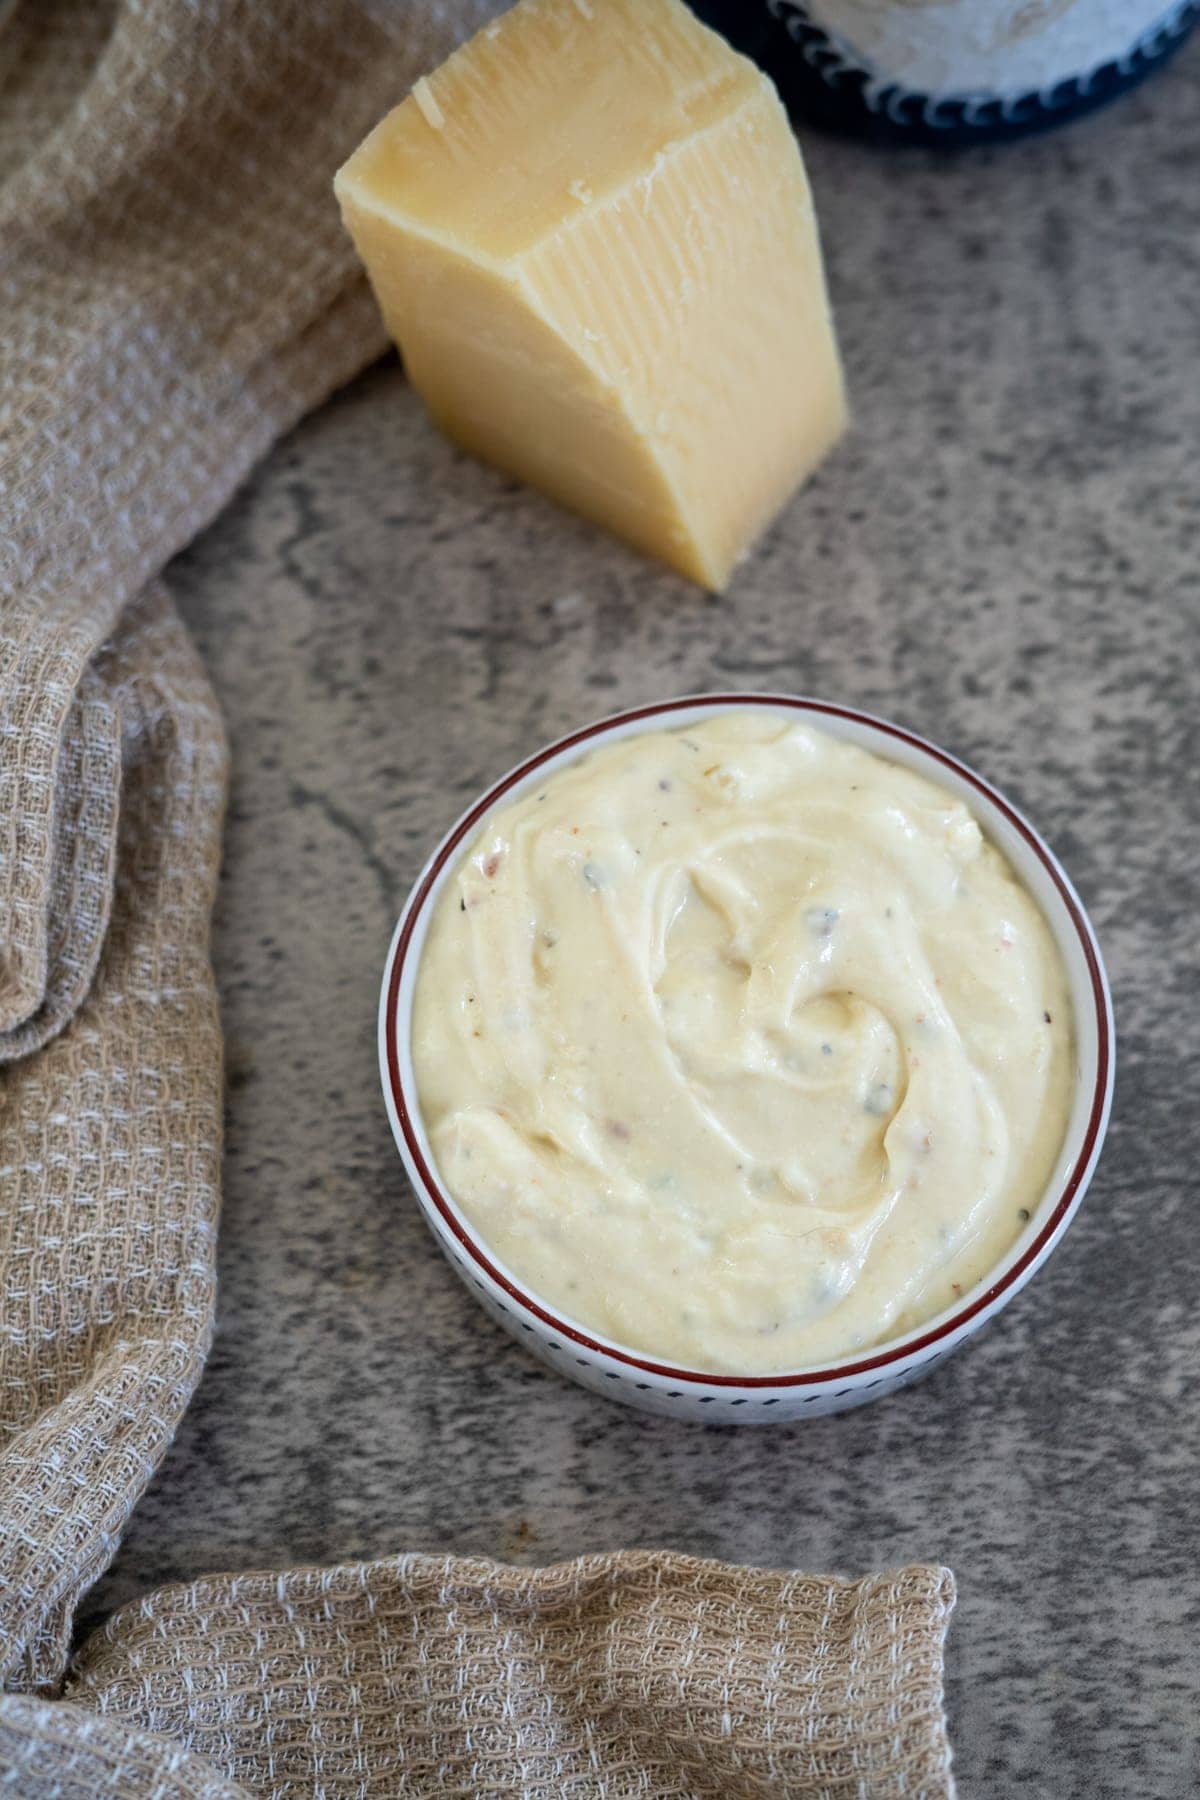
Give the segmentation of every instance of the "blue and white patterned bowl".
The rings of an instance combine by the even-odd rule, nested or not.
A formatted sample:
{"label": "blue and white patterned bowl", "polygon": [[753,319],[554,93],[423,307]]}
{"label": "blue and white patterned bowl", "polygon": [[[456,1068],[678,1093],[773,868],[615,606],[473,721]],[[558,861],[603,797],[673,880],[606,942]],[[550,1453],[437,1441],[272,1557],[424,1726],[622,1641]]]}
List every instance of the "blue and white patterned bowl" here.
{"label": "blue and white patterned bowl", "polygon": [[[384,971],[379,1014],[379,1054],[385,1100],[399,1152],[426,1220],[452,1265],[488,1313],[551,1367],[597,1393],[652,1412],[712,1423],[763,1423],[812,1417],[861,1405],[911,1383],[944,1359],[1008,1303],[1046,1259],[1064,1234],[1092,1177],[1107,1127],[1114,1075],[1114,1030],[1110,992],[1095,935],[1068,877],[1044,841],[1004,797],[963,763],[904,729],[848,707],[788,695],[724,694],[661,702],[591,724],[533,755],[500,779],[463,814],[435,850],[416,882],[395,930]],[[1073,1008],[1076,1045],[1074,1095],[1065,1140],[1050,1182],[1017,1242],[987,1278],[944,1313],[906,1335],[826,1367],[798,1369],[768,1376],[715,1375],[672,1366],[609,1340],[554,1310],[500,1261],[441,1184],[422,1119],[410,1049],[411,1020],[417,970],[429,921],[460,853],[490,809],[601,742],[751,707],[807,717],[822,729],[922,774],[966,801],[1041,907],[1066,966]]]}
{"label": "blue and white patterned bowl", "polygon": [[1200,15],[1200,0],[932,0],[711,0],[690,0],[694,11],[769,72],[791,114],[801,123],[881,141],[951,148],[1010,139],[1059,125],[1105,104],[1142,80],[1178,50]]}

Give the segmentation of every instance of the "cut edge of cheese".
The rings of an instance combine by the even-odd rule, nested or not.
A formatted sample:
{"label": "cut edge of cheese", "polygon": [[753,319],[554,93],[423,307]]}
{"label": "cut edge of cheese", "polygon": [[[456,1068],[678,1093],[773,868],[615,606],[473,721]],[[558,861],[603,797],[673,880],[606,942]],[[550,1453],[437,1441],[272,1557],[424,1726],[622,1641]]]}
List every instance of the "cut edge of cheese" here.
{"label": "cut edge of cheese", "polygon": [[[522,226],[520,249],[504,254],[457,235],[453,220],[436,225],[396,185],[387,145],[398,124],[438,162],[445,147],[452,87],[443,77],[484,39],[479,33],[428,80],[440,125],[414,95],[389,114],[339,172],[334,187],[410,376],[437,423],[464,448],[524,479],[711,589],[723,588],[738,557],[846,428],[845,400],[808,183],[786,116],[769,81],[686,13],[688,45],[710,39],[724,74],[704,91],[724,97],[700,128],[658,139],[651,161],[634,160],[615,180],[609,144],[605,193],[550,194],[540,232]],[[529,12],[538,21],[572,7],[569,0],[523,0],[502,24]],[[650,0],[661,19],[687,11],[674,0]],[[641,0],[605,0],[608,21]],[[531,190],[546,177],[526,170]]]}
{"label": "cut edge of cheese", "polygon": [[631,172],[651,167],[658,155],[726,113],[742,94],[768,79],[677,0],[601,0],[585,15],[569,0],[522,0],[457,48],[373,129],[339,172],[337,182],[351,174],[361,188],[404,196],[403,217],[470,251],[502,261],[519,254],[568,221],[583,201],[602,201],[626,187]]}
{"label": "cut edge of cheese", "polygon": [[[437,426],[464,450],[508,472],[594,522],[613,529],[645,553],[666,561],[703,586],[719,585],[720,571],[705,558],[688,524],[682,501],[647,441],[630,424],[609,383],[567,341],[541,309],[522,272],[475,261],[436,237],[412,232],[406,242],[404,283],[415,305],[397,310],[391,302],[386,278],[371,277],[389,331],[402,350],[408,375]],[[349,227],[368,265],[376,269],[387,248],[372,247],[376,215],[348,195],[342,197]],[[473,327],[474,353],[462,354],[461,335]],[[503,351],[489,351],[489,340],[503,343]]]}

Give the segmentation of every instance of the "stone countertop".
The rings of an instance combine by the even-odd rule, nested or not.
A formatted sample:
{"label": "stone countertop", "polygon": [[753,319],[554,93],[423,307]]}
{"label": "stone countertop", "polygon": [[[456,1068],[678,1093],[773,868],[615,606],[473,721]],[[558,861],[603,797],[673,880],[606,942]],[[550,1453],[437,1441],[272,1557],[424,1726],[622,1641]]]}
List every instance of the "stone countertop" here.
{"label": "stone countertop", "polygon": [[[1195,1219],[1200,658],[1200,41],[1138,93],[1057,135],[949,161],[816,139],[807,144],[857,426],[718,601],[454,451],[432,430],[394,361],[370,373],[282,443],[224,516],[169,572],[226,707],[235,765],[216,938],[230,1085],[218,1335],[202,1388],[89,1613],[93,1616],[155,1584],[204,1572],[424,1549],[544,1562],[606,1547],[660,1545],[743,1561],[854,1573],[915,1558],[949,1562],[961,1584],[947,1661],[951,1726],[963,1795],[1185,1796],[1200,1790],[1200,1581],[1195,1544],[1200,1251]],[[470,796],[524,753],[591,716],[663,695],[716,688],[789,688],[871,708],[936,739],[992,776],[1040,825],[1074,877],[1101,935],[1116,995],[1120,1070],[1109,1146],[1077,1222],[1044,1271],[976,1341],[917,1388],[858,1412],[781,1429],[704,1428],[633,1414],[547,1373],[487,1320],[435,1249],[406,1187],[380,1098],[374,1051],[377,986],[393,921],[425,853]]]}

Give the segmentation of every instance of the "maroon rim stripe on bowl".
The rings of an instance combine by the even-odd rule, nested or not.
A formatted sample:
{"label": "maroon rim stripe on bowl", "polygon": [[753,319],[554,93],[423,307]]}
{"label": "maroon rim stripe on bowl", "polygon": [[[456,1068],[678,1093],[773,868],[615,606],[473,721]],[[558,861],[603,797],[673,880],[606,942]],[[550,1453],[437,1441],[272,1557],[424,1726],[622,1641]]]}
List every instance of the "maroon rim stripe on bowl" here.
{"label": "maroon rim stripe on bowl", "polygon": [[[592,1352],[643,1373],[702,1387],[779,1388],[811,1386],[873,1371],[901,1362],[953,1335],[1014,1284],[1047,1247],[1070,1210],[1095,1152],[1108,1091],[1111,1051],[1104,983],[1090,931],[1074,896],[1035,832],[992,786],[963,763],[922,737],[858,709],[796,696],[753,693],[702,695],[649,704],[591,723],[529,757],[482,796],[442,846],[408,903],[389,971],[385,1033],[388,1078],[404,1141],[426,1191],[442,1220],[473,1261],[510,1298],[560,1336]],[[602,1343],[555,1315],[501,1271],[456,1217],[417,1140],[400,1076],[396,1018],[400,982],[412,935],[432,887],[465,838],[506,793],[552,758],[618,726],[703,706],[760,706],[835,717],[866,725],[913,747],[955,773],[983,795],[1024,839],[1055,884],[1082,947],[1091,984],[1097,1026],[1097,1069],[1092,1104],[1081,1148],[1051,1216],[1016,1263],[978,1297],[940,1325],[908,1343],[826,1369],[789,1374],[746,1376],[712,1374],[666,1365]]]}

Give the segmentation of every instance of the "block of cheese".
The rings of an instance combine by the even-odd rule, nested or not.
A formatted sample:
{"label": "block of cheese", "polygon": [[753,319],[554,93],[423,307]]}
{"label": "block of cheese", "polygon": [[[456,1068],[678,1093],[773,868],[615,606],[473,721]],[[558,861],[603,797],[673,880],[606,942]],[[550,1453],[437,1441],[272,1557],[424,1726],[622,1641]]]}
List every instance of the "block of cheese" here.
{"label": "block of cheese", "polygon": [[798,148],[771,82],[676,0],[523,0],[452,55],[381,122],[337,175],[335,191],[391,332],[434,420],[463,447],[527,481],[712,589],[722,588],[737,558],[832,445],[844,426],[844,397],[811,198]]}

